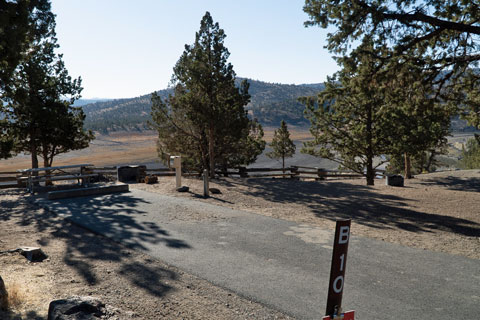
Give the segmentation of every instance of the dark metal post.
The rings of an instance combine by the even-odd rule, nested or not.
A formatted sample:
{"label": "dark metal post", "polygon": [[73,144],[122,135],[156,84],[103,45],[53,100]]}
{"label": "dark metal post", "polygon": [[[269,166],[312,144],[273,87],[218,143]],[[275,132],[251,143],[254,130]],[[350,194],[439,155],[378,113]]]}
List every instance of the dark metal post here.
{"label": "dark metal post", "polygon": [[344,220],[342,221],[337,221],[336,226],[334,245],[331,268],[328,294],[326,311],[326,315],[332,316],[341,312],[341,308],[344,284],[347,258],[348,246],[350,235],[350,230],[351,220]]}

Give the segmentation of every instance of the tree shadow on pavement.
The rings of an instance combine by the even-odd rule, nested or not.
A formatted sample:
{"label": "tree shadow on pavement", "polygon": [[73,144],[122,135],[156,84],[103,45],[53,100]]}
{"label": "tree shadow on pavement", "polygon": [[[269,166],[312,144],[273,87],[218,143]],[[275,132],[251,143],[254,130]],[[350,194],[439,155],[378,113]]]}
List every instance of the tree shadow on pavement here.
{"label": "tree shadow on pavement", "polygon": [[[16,208],[31,208],[38,199],[31,197],[27,194],[11,200],[2,200],[0,211],[0,223],[15,218],[20,226],[32,226],[39,232],[47,231],[55,237],[65,239],[66,248],[63,258],[63,262],[72,268],[90,285],[98,284],[101,280],[96,269],[93,267],[96,261],[113,262],[119,262],[122,266],[120,274],[128,281],[156,296],[163,296],[172,288],[162,282],[176,279],[176,274],[163,268],[143,266],[130,259],[128,250],[115,242],[121,243],[134,250],[148,250],[147,245],[163,245],[170,248],[181,249],[192,248],[189,244],[182,240],[171,237],[168,232],[156,223],[149,221],[136,220],[135,216],[145,214],[139,207],[145,200],[137,198],[127,194],[119,194],[103,197],[102,200],[91,197],[70,199],[55,202],[55,210],[38,209],[34,210],[24,210]],[[77,212],[69,221],[58,216],[59,213],[69,214],[73,211]],[[15,190],[11,191],[2,191],[3,195],[7,192],[18,195],[22,191]],[[47,240],[41,239],[37,242],[44,246],[48,244]],[[80,225],[89,225],[87,229]],[[48,201],[41,202],[45,205]]]}
{"label": "tree shadow on pavement", "polygon": [[238,179],[237,183],[250,188],[242,188],[246,195],[261,198],[278,203],[291,203],[302,204],[309,208],[316,217],[328,219],[334,221],[338,219],[351,219],[355,222],[369,227],[381,229],[397,228],[413,232],[432,232],[436,230],[441,230],[467,236],[480,236],[480,224],[473,221],[437,214],[427,213],[413,210],[406,201],[413,201],[394,195],[382,194],[367,186],[337,181],[320,182],[285,179],[278,179],[252,178],[250,179]]}

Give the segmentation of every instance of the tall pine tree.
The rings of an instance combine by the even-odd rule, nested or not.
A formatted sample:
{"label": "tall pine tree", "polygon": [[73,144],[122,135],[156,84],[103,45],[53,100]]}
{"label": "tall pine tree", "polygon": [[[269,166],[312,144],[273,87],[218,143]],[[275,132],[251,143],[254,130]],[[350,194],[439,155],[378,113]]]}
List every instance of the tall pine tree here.
{"label": "tall pine tree", "polygon": [[[367,185],[374,185],[375,169],[382,164],[382,160],[374,164],[375,157],[385,154],[387,150],[388,132],[382,128],[385,120],[385,94],[379,85],[382,80],[375,70],[379,67],[380,61],[368,55],[352,55],[338,60],[344,68],[327,82],[325,90],[318,94],[318,98],[304,98],[300,100],[306,104],[306,116],[311,122],[311,132],[315,140],[306,142],[302,152],[337,162],[340,166],[366,176]],[[371,49],[371,42],[367,41],[361,46],[366,50]]]}
{"label": "tall pine tree", "polygon": [[9,120],[9,134],[16,139],[15,151],[30,153],[32,161],[32,168],[38,167],[38,156],[43,157],[45,167],[51,166],[55,155],[73,150],[85,148],[93,138],[93,134],[83,130],[83,123],[85,116],[81,108],[72,107],[73,102],[80,97],[81,88],[81,78],[73,79],[69,76],[61,56],[54,51],[59,47],[55,34],[55,22],[53,18],[41,33],[36,34],[27,51],[21,63],[14,73],[12,83],[6,87],[5,97],[9,103],[6,114]]}
{"label": "tall pine tree", "polygon": [[50,10],[50,4],[48,0],[20,0],[12,1],[0,0],[0,158],[7,158],[12,156],[15,138],[10,134],[9,127],[10,122],[6,118],[6,110],[4,103],[6,99],[5,93],[6,88],[13,83],[13,73],[26,54],[28,46],[32,42],[36,35],[41,34],[47,28],[54,17]]}
{"label": "tall pine tree", "polygon": [[153,125],[159,133],[158,148],[161,155],[178,153],[185,157],[185,164],[190,165],[198,169],[208,169],[211,177],[215,176],[215,167],[233,163],[232,159],[239,155],[243,150],[232,150],[232,145],[251,140],[257,143],[257,148],[250,148],[252,154],[247,157],[241,157],[246,161],[251,161],[263,150],[260,136],[248,117],[245,108],[250,98],[248,91],[248,84],[245,80],[238,89],[235,85],[235,73],[232,65],[228,62],[229,52],[224,45],[225,33],[207,12],[201,20],[200,29],[196,34],[194,45],[185,45],[185,50],[176,64],[172,78],[172,84],[174,88],[174,95],[169,97],[164,103],[156,94],[152,94],[152,111]]}

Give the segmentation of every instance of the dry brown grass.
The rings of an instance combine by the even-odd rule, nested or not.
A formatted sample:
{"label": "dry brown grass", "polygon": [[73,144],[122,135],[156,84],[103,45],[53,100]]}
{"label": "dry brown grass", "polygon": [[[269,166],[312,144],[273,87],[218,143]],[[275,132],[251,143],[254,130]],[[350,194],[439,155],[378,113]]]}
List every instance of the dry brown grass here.
{"label": "dry brown grass", "polygon": [[[156,148],[157,134],[153,131],[145,132],[118,132],[107,135],[98,135],[96,139],[91,144],[89,148],[84,149],[57,156],[54,162],[54,166],[85,163],[91,163],[97,166],[111,166],[125,163],[129,163],[133,164],[137,163],[154,161],[158,159]],[[29,156],[23,155],[9,159],[0,161],[0,171],[13,171],[31,167],[31,161]],[[292,140],[304,140],[312,138],[310,132],[304,128],[289,127]],[[266,142],[271,142],[275,128],[271,127],[267,127],[263,129],[265,134],[264,138]]]}
{"label": "dry brown grass", "polygon": [[7,291],[8,293],[7,304],[7,308],[11,310],[19,310],[26,300],[26,296],[25,292],[18,283],[13,283],[11,284],[6,286]]}

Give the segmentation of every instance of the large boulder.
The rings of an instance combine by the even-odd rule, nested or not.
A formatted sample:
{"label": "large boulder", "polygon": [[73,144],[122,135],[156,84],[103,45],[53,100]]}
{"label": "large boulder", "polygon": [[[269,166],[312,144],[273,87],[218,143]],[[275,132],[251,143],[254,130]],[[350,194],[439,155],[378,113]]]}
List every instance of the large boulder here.
{"label": "large boulder", "polygon": [[105,314],[105,306],[98,298],[86,296],[82,297],[78,296],[74,296],[66,299],[55,300],[50,303],[48,313],[48,320],[97,320],[102,318]]}
{"label": "large boulder", "polygon": [[0,310],[2,310],[6,311],[8,308],[8,294],[6,290],[4,282],[1,276],[0,277]]}

